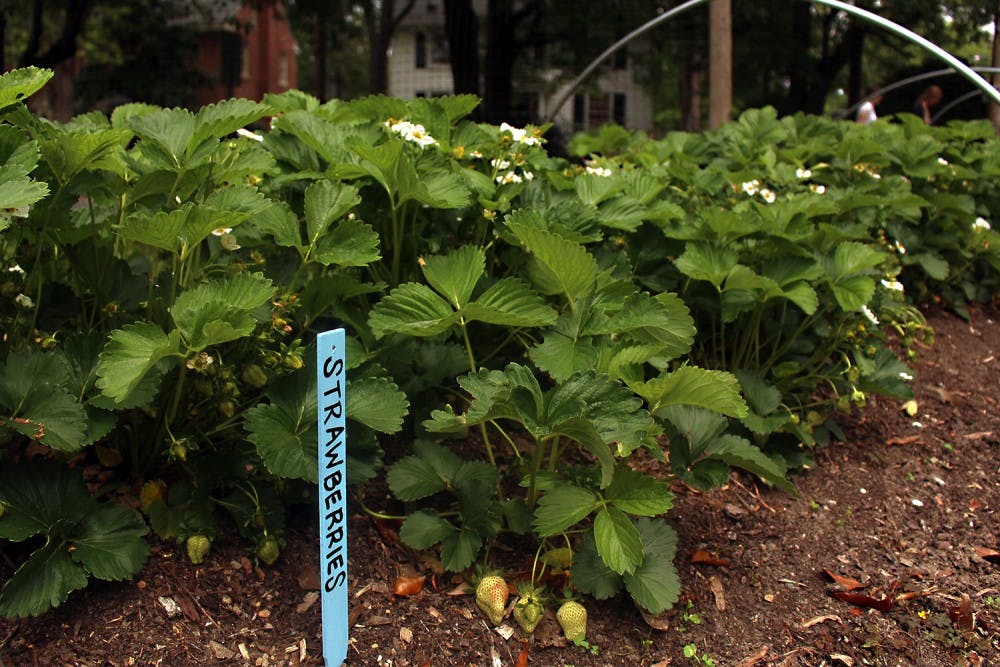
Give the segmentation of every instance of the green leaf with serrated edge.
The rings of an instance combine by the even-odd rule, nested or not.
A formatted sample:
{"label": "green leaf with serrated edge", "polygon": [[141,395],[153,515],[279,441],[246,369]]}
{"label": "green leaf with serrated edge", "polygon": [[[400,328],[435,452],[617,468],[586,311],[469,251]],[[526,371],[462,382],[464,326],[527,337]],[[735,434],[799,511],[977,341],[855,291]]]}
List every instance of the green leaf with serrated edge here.
{"label": "green leaf with serrated edge", "polygon": [[556,313],[546,305],[542,298],[527,285],[516,278],[508,277],[496,282],[471,303],[465,305],[460,314],[468,321],[479,321],[492,324],[521,327],[547,326],[556,320]]}
{"label": "green leaf with serrated edge", "polygon": [[84,570],[71,559],[67,544],[57,540],[48,543],[36,550],[7,580],[0,594],[0,615],[12,617],[38,616],[64,602],[72,591],[84,588],[87,584],[88,578]]}
{"label": "green leaf with serrated edge", "polygon": [[297,216],[284,202],[273,202],[271,206],[266,207],[253,218],[253,224],[261,231],[272,236],[275,243],[281,246],[301,248],[302,244],[301,233]]}
{"label": "green leaf with serrated edge", "polygon": [[[48,186],[44,183],[23,178],[0,183],[0,209],[16,209],[31,205],[45,198],[49,192]],[[4,225],[1,229],[11,226],[11,218],[0,216],[0,225]]]}
{"label": "green leaf with serrated edge", "polygon": [[188,203],[171,211],[158,211],[154,213],[138,212],[127,216],[120,231],[124,238],[142,243],[174,253],[186,256],[215,230],[222,228],[235,228],[248,219],[250,213],[228,210],[221,210],[207,204],[194,204]]}
{"label": "green leaf with serrated edge", "polygon": [[[316,373],[303,370],[280,377],[269,385],[267,394],[270,404],[260,404],[247,411],[244,422],[248,440],[253,443],[269,471],[282,477],[301,479],[311,482],[317,482],[317,416]],[[304,360],[304,369],[315,369],[315,350],[310,350],[311,358]]]}
{"label": "green leaf with serrated edge", "polygon": [[876,250],[868,245],[855,242],[845,242],[837,245],[831,266],[831,278],[836,282],[843,277],[866,271],[875,267],[885,261],[887,254],[883,251]]}
{"label": "green leaf with serrated edge", "polygon": [[420,183],[422,187],[414,193],[414,198],[423,204],[439,209],[458,209],[463,208],[469,204],[471,199],[470,192],[464,185],[462,179],[456,178],[454,172],[438,171],[420,173]]}
{"label": "green leaf with serrated edge", "polygon": [[677,546],[677,536],[675,531],[662,520],[638,519],[635,526],[641,537],[643,548],[643,560],[633,573],[624,575],[625,587],[637,603],[651,613],[658,614],[672,607],[680,597],[681,583],[674,562]]}
{"label": "green leaf with serrated edge", "polygon": [[507,220],[507,226],[531,254],[536,261],[531,271],[532,279],[542,292],[550,294],[562,294],[573,300],[590,292],[594,289],[598,273],[596,260],[583,246],[552,233],[523,223]]}
{"label": "green leaf with serrated edge", "polygon": [[657,415],[675,428],[677,437],[671,437],[672,452],[684,445],[686,450],[682,456],[672,456],[672,461],[685,466],[689,465],[696,459],[724,432],[728,425],[727,420],[722,415],[707,409],[684,405],[676,405],[663,408]]}
{"label": "green leaf with serrated edge", "polygon": [[856,275],[843,278],[831,286],[834,296],[840,307],[847,311],[859,311],[862,307],[870,302],[875,291],[875,280],[867,276]]}
{"label": "green leaf with serrated edge", "polygon": [[100,356],[97,371],[98,378],[96,384],[103,394],[117,401],[121,401],[130,395],[147,373],[163,359],[173,356],[180,356],[180,333],[175,330],[166,335],[158,326],[148,322],[137,322],[111,332],[109,339]]}
{"label": "green leaf with serrated edge", "polygon": [[614,571],[620,574],[633,572],[643,561],[643,545],[638,531],[625,513],[614,507],[604,507],[598,511],[594,521],[594,534],[598,552],[606,565]]}
{"label": "green leaf with serrated edge", "polygon": [[457,531],[454,525],[432,510],[419,510],[407,516],[403,521],[399,530],[400,537],[406,545],[419,550],[427,549],[442,541]]}
{"label": "green leaf with serrated edge", "polygon": [[387,378],[374,377],[372,378],[361,378],[348,383],[346,392],[347,414],[354,420],[382,433],[395,433],[401,429],[403,420],[408,411],[409,403],[406,396],[395,383]]}
{"label": "green leaf with serrated edge", "polygon": [[495,466],[485,461],[465,461],[456,471],[452,479],[453,485],[463,493],[476,495],[486,498],[485,490],[496,488],[499,472]]}
{"label": "green leaf with serrated edge", "polygon": [[89,514],[77,527],[71,540],[73,549],[71,553],[73,560],[81,564],[93,576],[103,580],[116,581],[132,577],[140,570],[148,554],[148,545],[142,537],[148,533],[148,528],[134,510],[121,506],[105,504]]}
{"label": "green leaf with serrated edge", "polygon": [[359,191],[354,186],[323,179],[312,184],[305,190],[304,203],[304,211],[309,242],[313,246],[318,240],[328,229],[332,222],[344,216],[361,202]]}
{"label": "green leaf with serrated edge", "polygon": [[317,440],[315,416],[298,412],[290,413],[273,404],[260,404],[247,411],[244,418],[244,427],[247,431],[247,439],[257,447],[257,451],[269,472],[281,478],[298,479],[313,482],[317,480],[316,454]]}
{"label": "green leaf with serrated edge", "polygon": [[602,176],[583,173],[574,179],[573,184],[578,197],[584,202],[592,206],[596,206],[616,195],[624,189],[625,185],[624,181],[619,178]]}
{"label": "green leaf with serrated edge", "polygon": [[67,390],[70,383],[69,367],[62,357],[51,353],[11,353],[5,363],[0,364],[0,429],[11,429],[52,448],[64,451],[75,451],[86,445],[87,416],[83,406]]}
{"label": "green leaf with serrated edge", "polygon": [[783,288],[782,295],[788,299],[801,309],[806,315],[811,315],[815,313],[819,304],[819,298],[814,288],[807,282],[801,281]]}
{"label": "green leaf with serrated edge", "polygon": [[688,308],[677,295],[665,293],[652,297],[643,293],[637,293],[627,298],[619,312],[614,315],[602,326],[596,329],[595,333],[618,334],[627,334],[639,342],[648,343],[657,343],[663,346],[662,355],[672,358],[682,356],[690,351],[696,332],[693,319]]}
{"label": "green leaf with serrated edge", "polygon": [[735,374],[739,380],[743,390],[743,394],[750,407],[757,415],[766,416],[777,410],[781,404],[782,398],[781,391],[772,385],[768,384],[754,372],[750,370],[737,370]]}
{"label": "green leaf with serrated edge", "polygon": [[665,513],[672,508],[674,497],[665,483],[642,474],[625,465],[619,465],[611,484],[603,491],[604,498],[620,511],[639,516],[654,516]]}
{"label": "green leaf with serrated edge", "polygon": [[556,415],[560,412],[576,418],[573,412],[559,411],[558,404],[571,396],[586,406],[582,415],[592,424],[603,441],[620,443],[630,450],[639,445],[653,425],[649,413],[642,409],[642,401],[624,386],[606,376],[590,371],[572,376],[552,389],[547,397],[548,409],[547,421],[558,430],[561,419]]}
{"label": "green leaf with serrated edge", "polygon": [[400,333],[416,336],[433,336],[448,330],[458,319],[458,315],[443,298],[428,287],[417,283],[406,283],[394,289],[372,308],[368,323],[376,337],[380,338],[390,333]]}
{"label": "green leaf with serrated edge", "polygon": [[[435,467],[432,462],[420,455],[411,455],[401,459],[391,466],[387,475],[387,481],[390,489],[397,498],[404,501],[418,500],[447,489],[451,476],[440,474],[440,468]],[[456,464],[455,469],[460,465]]]}
{"label": "green leaf with serrated edge", "polygon": [[66,184],[82,171],[110,167],[115,170],[114,166],[133,135],[130,131],[122,129],[111,129],[97,130],[90,128],[84,132],[79,131],[62,133],[54,140],[44,140],[40,142],[41,153],[57,181]]}
{"label": "green leaf with serrated edge", "polygon": [[161,109],[140,115],[130,117],[128,121],[129,129],[135,132],[140,141],[139,146],[141,151],[150,157],[159,161],[161,166],[170,169],[179,169],[184,165],[186,152],[195,128],[195,115],[184,109]]}
{"label": "green leaf with serrated edge", "polygon": [[[529,429],[537,424],[543,409],[544,398],[538,380],[528,367],[511,362],[503,371],[491,371],[483,370],[475,374],[470,373],[458,379],[459,385],[473,397],[466,412],[469,423],[475,424],[503,417],[516,419]],[[515,393],[520,394],[517,400],[511,400]]]}
{"label": "green leaf with serrated edge", "polygon": [[574,373],[581,370],[594,367],[598,357],[598,350],[591,337],[580,339],[573,339],[557,331],[548,331],[545,335],[543,341],[529,350],[529,356],[534,363],[558,382],[565,380]]}
{"label": "green leaf with serrated edge", "polygon": [[616,595],[625,585],[622,576],[610,569],[601,558],[596,547],[593,531],[588,531],[583,540],[580,547],[574,555],[570,576],[574,588],[599,600],[607,599]]}
{"label": "green leaf with serrated edge", "polygon": [[65,466],[48,461],[34,460],[21,463],[6,463],[0,470],[0,501],[6,510],[0,520],[0,538],[20,542],[33,536],[48,533],[59,524],[71,526],[96,509],[97,503],[88,493],[81,479]]}
{"label": "green leaf with serrated edge", "polygon": [[445,298],[457,310],[468,303],[476,284],[483,275],[485,268],[485,252],[478,246],[465,245],[444,255],[428,256],[421,265],[422,272],[429,285]]}
{"label": "green leaf with serrated edge", "polygon": [[379,236],[371,226],[359,220],[343,219],[330,231],[321,236],[316,244],[312,258],[324,265],[337,265],[345,267],[356,266],[365,266],[381,258],[379,247]]}
{"label": "green leaf with serrated edge", "polygon": [[534,519],[532,523],[534,529],[541,537],[545,537],[561,533],[584,519],[598,506],[597,499],[594,493],[584,488],[568,484],[560,484],[546,492],[537,503]]}
{"label": "green leaf with serrated edge", "polygon": [[472,564],[482,545],[482,537],[474,531],[463,528],[445,537],[441,543],[441,563],[447,571],[458,572],[466,569]]}
{"label": "green leaf with serrated edge", "polygon": [[265,116],[270,109],[267,105],[247,99],[233,98],[202,106],[197,112],[193,135],[188,145],[188,155],[192,155],[204,142],[211,140],[217,140],[227,136],[255,122]]}
{"label": "green leaf with serrated edge", "polygon": [[601,469],[601,479],[600,486],[603,488],[610,484],[614,471],[615,461],[610,448],[605,438],[599,433],[594,424],[588,419],[582,418],[569,419],[550,426],[551,429],[555,434],[565,436],[578,443],[596,459]]}
{"label": "green leaf with serrated edge", "polygon": [[253,331],[257,321],[249,312],[268,302],[274,292],[270,279],[259,273],[238,273],[222,280],[215,280],[185,291],[178,296],[171,311],[171,316],[189,348],[194,351],[247,336]]}
{"label": "green leaf with serrated edge", "polygon": [[784,467],[766,455],[757,447],[744,438],[728,434],[724,434],[709,445],[706,453],[711,456],[720,459],[731,466],[740,468],[758,476],[766,482],[794,494],[796,493],[794,486],[785,477],[786,471]]}
{"label": "green leaf with serrated edge", "polygon": [[950,270],[949,263],[939,253],[929,251],[925,252],[913,253],[908,259],[907,264],[912,263],[916,264],[931,278],[942,281],[947,280]]}
{"label": "green leaf with serrated edge", "polygon": [[8,71],[0,75],[0,109],[17,102],[22,102],[43,87],[54,74],[53,70],[29,66]]}
{"label": "green leaf with serrated edge", "polygon": [[913,377],[913,370],[904,363],[890,350],[886,348],[880,348],[872,359],[860,351],[854,351],[855,362],[861,371],[861,377],[858,388],[865,391],[902,399],[908,399],[913,397],[913,390],[903,377]]}
{"label": "green leaf with serrated edge", "polygon": [[721,290],[722,284],[732,269],[738,263],[738,256],[735,251],[712,244],[700,242],[693,242],[687,244],[683,253],[675,262],[676,267],[685,275],[696,280],[705,280],[711,283],[717,290]]}
{"label": "green leaf with serrated edge", "polygon": [[675,371],[665,373],[647,382],[630,384],[630,388],[638,395],[647,401],[650,407],[650,412],[656,415],[664,408],[673,405],[687,405],[698,406],[738,418],[748,414],[748,408],[739,393],[739,383],[735,376],[727,372],[703,369],[692,366],[682,366]]}

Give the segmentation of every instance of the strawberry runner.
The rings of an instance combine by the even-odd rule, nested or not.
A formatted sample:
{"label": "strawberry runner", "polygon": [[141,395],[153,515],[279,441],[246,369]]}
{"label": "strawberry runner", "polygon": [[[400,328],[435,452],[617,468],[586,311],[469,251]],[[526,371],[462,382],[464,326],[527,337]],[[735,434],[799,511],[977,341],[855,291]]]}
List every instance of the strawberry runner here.
{"label": "strawberry runner", "polygon": [[345,361],[345,336],[343,328],[318,334],[317,343],[318,483],[322,633],[323,654],[326,667],[339,667],[346,660],[348,637],[346,488]]}

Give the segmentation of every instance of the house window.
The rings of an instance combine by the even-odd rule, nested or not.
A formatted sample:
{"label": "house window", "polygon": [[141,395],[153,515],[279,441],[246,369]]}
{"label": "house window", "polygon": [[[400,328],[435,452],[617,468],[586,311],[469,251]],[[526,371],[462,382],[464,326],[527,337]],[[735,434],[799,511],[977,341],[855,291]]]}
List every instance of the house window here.
{"label": "house window", "polygon": [[612,113],[614,122],[623,126],[626,124],[626,94],[620,92],[613,95],[613,109]]}
{"label": "house window", "polygon": [[415,36],[415,67],[418,69],[422,69],[427,67],[427,39],[425,34],[419,31]]}
{"label": "house window", "polygon": [[610,96],[606,94],[597,94],[589,96],[588,102],[588,111],[587,128],[598,128],[608,123],[611,119]]}
{"label": "house window", "polygon": [[447,38],[444,33],[436,33],[432,36],[431,43],[431,59],[433,64],[448,64],[450,61],[450,56]]}
{"label": "house window", "polygon": [[284,53],[279,54],[278,61],[278,73],[277,82],[280,87],[288,87],[290,84],[289,69],[289,61],[288,54],[283,52]]}
{"label": "house window", "polygon": [[580,131],[586,129],[586,95],[577,93],[579,94],[574,95],[573,104],[573,125],[574,131]]}

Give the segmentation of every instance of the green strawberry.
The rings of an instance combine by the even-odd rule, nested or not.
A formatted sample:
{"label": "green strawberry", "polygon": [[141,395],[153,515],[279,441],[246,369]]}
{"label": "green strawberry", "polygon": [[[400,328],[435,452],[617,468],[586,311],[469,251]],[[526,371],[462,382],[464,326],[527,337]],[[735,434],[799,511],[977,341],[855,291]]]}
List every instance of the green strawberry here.
{"label": "green strawberry", "polygon": [[275,538],[269,536],[261,543],[256,552],[258,558],[267,565],[272,565],[277,559],[281,552],[281,546]]}
{"label": "green strawberry", "polygon": [[509,592],[505,581],[502,577],[495,575],[490,575],[482,578],[476,587],[475,596],[477,606],[489,619],[494,625],[498,625],[502,622]]}
{"label": "green strawberry", "polygon": [[578,602],[570,600],[563,603],[557,611],[557,619],[565,637],[569,640],[574,642],[584,640],[586,636],[587,620],[587,610]]}
{"label": "green strawberry", "polygon": [[187,554],[191,562],[196,565],[201,564],[205,557],[209,553],[211,545],[211,540],[207,537],[203,535],[190,535],[186,541],[186,548]]}
{"label": "green strawberry", "polygon": [[519,596],[512,613],[514,618],[525,634],[531,634],[535,629],[544,615],[545,609],[542,598],[542,591],[526,581],[518,584],[517,588]]}

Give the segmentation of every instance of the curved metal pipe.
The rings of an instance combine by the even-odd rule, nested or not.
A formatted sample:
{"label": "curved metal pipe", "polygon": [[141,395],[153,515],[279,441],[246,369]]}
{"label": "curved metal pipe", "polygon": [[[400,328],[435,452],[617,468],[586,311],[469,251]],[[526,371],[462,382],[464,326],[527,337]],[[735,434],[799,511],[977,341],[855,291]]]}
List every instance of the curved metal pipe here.
{"label": "curved metal pipe", "polygon": [[962,95],[943,107],[935,114],[931,117],[931,124],[936,123],[945,113],[967,100],[976,96],[980,95],[982,91],[975,89]]}
{"label": "curved metal pipe", "polygon": [[[928,40],[900,25],[871,12],[837,0],[804,0],[833,7],[872,22],[914,43],[942,59],[966,77],[996,102],[1000,105],[1000,92],[971,68],[963,63],[946,51]],[[547,122],[553,121],[558,112],[578,87],[597,67],[618,50],[625,45],[673,16],[705,2],[707,0],[690,0],[645,23],[611,45],[583,70],[569,85],[565,92],[559,97],[547,116]],[[948,72],[952,70],[943,70],[939,73]]]}
{"label": "curved metal pipe", "polygon": [[[911,76],[900,80],[875,91],[866,96],[853,105],[844,110],[836,112],[832,115],[839,118],[847,117],[856,111],[864,102],[872,99],[889,92],[916,82],[937,77],[958,74],[959,72],[951,68],[944,68],[946,69],[935,70]],[[993,73],[1000,72],[1000,67],[972,67],[973,71],[980,72]]]}
{"label": "curved metal pipe", "polygon": [[669,10],[663,14],[652,19],[631,32],[611,45],[584,69],[570,84],[564,93],[557,100],[547,117],[547,122],[551,122],[562,107],[583,81],[603,62],[623,46],[675,15],[706,1],[707,0],[689,0],[683,4]]}
{"label": "curved metal pipe", "polygon": [[827,5],[858,16],[869,21],[873,22],[889,31],[901,36],[929,51],[946,62],[981,89],[998,104],[1000,104],[1000,92],[989,82],[978,74],[971,68],[945,50],[919,35],[900,25],[871,12],[838,0],[809,0],[809,1]]}

